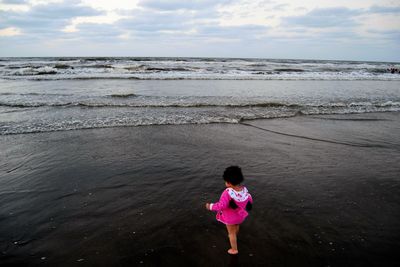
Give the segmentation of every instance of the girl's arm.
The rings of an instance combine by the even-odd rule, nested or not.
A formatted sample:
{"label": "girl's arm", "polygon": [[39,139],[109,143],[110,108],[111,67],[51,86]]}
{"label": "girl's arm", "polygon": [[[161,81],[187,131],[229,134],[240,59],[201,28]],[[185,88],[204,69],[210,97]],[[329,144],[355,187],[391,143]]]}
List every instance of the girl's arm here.
{"label": "girl's arm", "polygon": [[230,198],[229,194],[227,190],[223,190],[225,191],[221,194],[220,200],[216,203],[212,203],[209,205],[209,209],[213,211],[220,211],[227,208],[229,205]]}

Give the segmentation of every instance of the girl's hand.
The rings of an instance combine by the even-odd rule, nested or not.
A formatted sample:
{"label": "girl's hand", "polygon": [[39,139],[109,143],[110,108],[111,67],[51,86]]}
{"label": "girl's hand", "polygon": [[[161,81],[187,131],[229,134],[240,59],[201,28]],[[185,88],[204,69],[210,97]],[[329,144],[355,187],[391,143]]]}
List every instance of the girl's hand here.
{"label": "girl's hand", "polygon": [[210,210],[210,204],[208,203],[205,204],[207,210]]}

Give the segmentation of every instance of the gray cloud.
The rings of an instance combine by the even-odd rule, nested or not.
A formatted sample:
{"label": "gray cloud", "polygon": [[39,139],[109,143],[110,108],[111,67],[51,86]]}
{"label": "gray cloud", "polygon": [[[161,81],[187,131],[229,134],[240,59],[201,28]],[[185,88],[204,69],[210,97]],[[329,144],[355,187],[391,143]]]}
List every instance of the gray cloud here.
{"label": "gray cloud", "polygon": [[119,36],[124,33],[121,29],[112,24],[85,23],[80,23],[82,24],[78,24],[76,28],[79,31],[64,33],[60,34],[59,38],[66,39],[92,41],[101,43],[114,42],[118,41]]}
{"label": "gray cloud", "polygon": [[69,23],[71,19],[81,16],[93,16],[105,14],[104,13],[87,6],[79,5],[79,2],[73,1],[74,5],[71,5],[71,2],[66,1],[59,3],[52,3],[44,5],[42,4],[33,6],[27,11],[0,11],[0,22],[3,27],[16,27],[22,29],[23,32],[28,33],[38,33],[42,34],[55,32],[59,31]]}
{"label": "gray cloud", "polygon": [[[67,32],[60,31],[76,17],[102,15],[106,13],[83,5],[80,1],[73,0],[43,5],[32,5],[22,0],[0,0],[1,3],[26,4],[31,7],[28,11],[0,11],[0,28],[14,27],[22,29],[22,36],[0,36],[0,54],[19,56],[60,54],[77,55],[88,55],[99,54],[122,55],[196,56],[244,56],[285,57],[354,57],[353,53],[363,52],[363,57],[397,57],[400,40],[400,31],[369,31],[370,34],[356,34],[354,26],[364,22],[372,14],[381,16],[399,14],[400,7],[374,6],[362,9],[353,9],[344,7],[328,8],[318,8],[307,12],[301,16],[283,17],[281,23],[282,34],[278,34],[265,25],[255,25],[225,26],[220,24],[221,20],[235,18],[238,14],[246,17],[252,15],[248,7],[231,14],[229,10],[221,11],[220,6],[240,1],[216,0],[191,1],[179,0],[158,1],[152,0],[141,0],[137,9],[117,11],[123,18],[111,24],[83,23],[76,25],[77,32]],[[286,5],[281,5],[276,1],[265,0],[258,8],[259,12],[285,9]],[[243,6],[252,0],[239,2]],[[307,29],[321,29],[317,33]],[[382,28],[386,25],[380,25],[376,28]]]}
{"label": "gray cloud", "polygon": [[57,19],[70,19],[75,17],[84,16],[92,16],[101,15],[105,13],[87,6],[80,5],[80,1],[65,1],[60,3],[53,3],[36,5],[32,7],[29,11],[25,12],[19,12],[22,14],[29,17],[34,18]]}
{"label": "gray cloud", "polygon": [[187,28],[187,24],[191,22],[192,16],[186,13],[181,14],[177,14],[173,12],[166,12],[162,13],[150,11],[144,12],[136,12],[133,18],[123,19],[117,22],[117,26],[127,29],[134,30],[132,31],[154,32],[166,30],[182,30]]}
{"label": "gray cloud", "polygon": [[137,38],[153,38],[183,39],[190,38],[203,40],[209,38],[236,39],[247,37],[249,39],[255,38],[257,35],[265,33],[269,28],[261,25],[223,26],[219,24],[218,18],[222,15],[214,9],[198,10],[192,10],[189,12],[165,11],[159,11],[151,9],[139,9],[132,11],[132,18],[122,19],[115,24],[118,28],[130,33]]}
{"label": "gray cloud", "polygon": [[201,25],[205,23],[215,22],[219,15],[219,13],[212,9],[202,10],[188,12],[162,11],[162,12],[150,9],[138,9],[131,12],[132,17],[120,20],[115,24],[122,29],[134,32],[138,34],[157,33],[167,31],[185,31],[193,29],[197,25]]}
{"label": "gray cloud", "polygon": [[367,13],[400,13],[400,7],[394,7],[380,6],[374,5],[368,9]]}
{"label": "gray cloud", "polygon": [[314,9],[304,15],[298,16],[294,16],[286,17],[282,19],[282,26],[294,26],[314,28],[326,28],[340,26],[349,27],[354,26],[360,24],[357,17],[361,15],[375,14],[400,13],[400,7],[395,7],[379,6],[375,5],[367,9],[350,9],[345,7],[325,8],[320,8]]}
{"label": "gray cloud", "polygon": [[[60,31],[69,24],[73,18],[83,16],[94,16],[104,14],[99,11],[86,6],[81,6],[76,0],[73,4],[65,2],[34,6],[26,12],[16,11],[0,11],[0,23],[6,27],[16,27],[21,29],[25,36],[19,39],[31,38],[36,40],[39,38],[44,39],[48,38],[79,39],[108,42],[110,38],[116,38],[123,34],[129,34],[133,39],[142,38],[159,39],[163,38],[174,39],[217,37],[231,39],[246,36],[250,38],[257,34],[265,32],[266,27],[254,25],[233,26],[229,27],[218,25],[218,20],[221,14],[215,8],[217,4],[229,1],[205,1],[195,1],[178,3],[178,1],[163,1],[165,10],[159,10],[152,8],[140,8],[129,11],[123,11],[123,16],[130,16],[111,24],[83,23],[76,26],[77,32],[67,33]],[[157,1],[141,1],[149,5]],[[207,6],[211,8],[200,8]],[[199,8],[198,10],[190,8]]]}
{"label": "gray cloud", "polygon": [[338,7],[334,8],[321,8],[315,9],[302,16],[292,16],[283,18],[282,23],[285,26],[298,26],[314,28],[326,28],[330,27],[343,26],[347,27],[357,25],[358,23],[354,18],[357,16],[362,14],[364,12],[362,10],[354,9],[350,9],[343,7]]}

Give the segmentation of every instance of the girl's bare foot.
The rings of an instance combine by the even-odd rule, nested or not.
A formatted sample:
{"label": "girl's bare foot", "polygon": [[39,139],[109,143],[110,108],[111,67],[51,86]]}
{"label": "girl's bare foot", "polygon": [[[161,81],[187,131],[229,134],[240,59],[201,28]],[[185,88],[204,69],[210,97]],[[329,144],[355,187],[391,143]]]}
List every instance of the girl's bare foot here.
{"label": "girl's bare foot", "polygon": [[228,253],[232,255],[234,255],[238,254],[238,250],[232,249],[232,248],[228,250]]}

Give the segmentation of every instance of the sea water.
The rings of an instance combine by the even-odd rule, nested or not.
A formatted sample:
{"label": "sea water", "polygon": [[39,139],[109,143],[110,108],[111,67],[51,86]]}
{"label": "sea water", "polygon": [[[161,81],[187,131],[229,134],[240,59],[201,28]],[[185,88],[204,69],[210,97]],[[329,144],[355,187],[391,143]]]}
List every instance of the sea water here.
{"label": "sea water", "polygon": [[214,123],[238,123],[245,120],[276,118],[315,114],[337,114],[400,111],[400,74],[392,74],[387,70],[396,63],[373,62],[298,60],[242,59],[200,58],[2,58],[0,62],[0,135],[124,126],[197,124]]}

